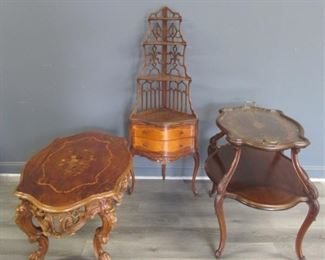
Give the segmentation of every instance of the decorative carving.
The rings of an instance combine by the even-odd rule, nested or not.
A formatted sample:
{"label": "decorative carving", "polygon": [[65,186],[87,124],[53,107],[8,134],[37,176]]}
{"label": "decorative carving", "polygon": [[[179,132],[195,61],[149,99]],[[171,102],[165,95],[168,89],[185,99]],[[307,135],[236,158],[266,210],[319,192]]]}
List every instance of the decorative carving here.
{"label": "decorative carving", "polygon": [[96,229],[95,235],[93,241],[94,248],[97,259],[102,260],[110,260],[110,257],[108,253],[103,250],[102,245],[102,244],[106,244],[108,240],[108,236],[111,230],[117,221],[115,210],[113,207],[105,207],[99,212],[98,216],[99,215],[102,221],[102,226]]}
{"label": "decorative carving", "polygon": [[[43,259],[46,253],[48,246],[48,241],[47,236],[51,235],[59,239],[63,234],[74,235],[78,230],[84,226],[89,219],[93,218],[98,214],[102,220],[102,227],[97,228],[94,239],[94,248],[97,259],[103,260],[110,259],[109,255],[102,249],[101,244],[107,243],[108,239],[108,235],[117,220],[115,212],[115,207],[117,200],[110,198],[105,198],[93,201],[84,207],[69,211],[68,212],[58,213],[47,212],[38,208],[24,199],[21,204],[17,209],[16,214],[16,223],[28,236],[31,242],[39,242],[39,249],[33,253],[31,255],[29,259]],[[32,221],[32,217],[35,217],[41,227],[35,227]],[[123,198],[119,195],[119,199]],[[126,181],[125,188],[128,182]]]}
{"label": "decorative carving", "polygon": [[[116,221],[115,208],[120,202],[131,178],[129,193],[133,192],[134,184],[134,176],[132,166],[132,158],[125,139],[100,133],[88,132],[56,140],[33,157],[26,165],[23,172],[21,181],[15,193],[22,201],[16,212],[16,223],[27,235],[32,242],[38,242],[38,250],[30,255],[31,260],[43,260],[48,247],[48,236],[60,237],[64,235],[72,235],[85,225],[88,220],[93,218],[98,214],[102,220],[103,225],[97,229],[94,239],[94,248],[97,259],[104,260],[110,259],[108,254],[100,246],[108,241],[107,236]],[[38,228],[33,223],[33,219],[39,224]],[[66,184],[59,187],[60,182]],[[63,169],[58,171],[58,167]],[[55,166],[51,169],[51,165]]]}
{"label": "decorative carving", "polygon": [[32,242],[37,242],[38,244],[38,250],[29,255],[29,260],[43,260],[44,257],[48,249],[48,245],[49,245],[48,239],[43,233],[41,229],[41,228],[35,226],[32,221],[33,217],[32,209],[31,208],[31,204],[27,201],[23,200],[21,204],[17,207],[16,212],[15,222],[28,237],[31,243]]}
{"label": "decorative carving", "polygon": [[[195,184],[196,175],[198,174],[199,164],[199,155],[197,146],[198,130],[198,119],[192,107],[190,96],[190,88],[191,78],[187,73],[185,62],[185,55],[186,43],[183,38],[180,29],[180,25],[182,18],[179,13],[171,11],[168,7],[164,7],[160,10],[150,15],[148,19],[148,29],[145,35],[145,40],[143,41],[144,59],[137,78],[137,98],[136,103],[130,116],[130,136],[131,142],[130,149],[133,155],[140,155],[156,161],[161,164],[161,168],[162,178],[165,179],[167,163],[183,157],[192,155],[194,160],[194,168],[192,180],[193,193],[197,195]],[[194,131],[194,135],[175,136],[171,133],[175,129],[181,130],[188,127],[193,127]],[[145,125],[150,132],[162,132],[162,134],[144,135],[138,134],[137,130]]]}

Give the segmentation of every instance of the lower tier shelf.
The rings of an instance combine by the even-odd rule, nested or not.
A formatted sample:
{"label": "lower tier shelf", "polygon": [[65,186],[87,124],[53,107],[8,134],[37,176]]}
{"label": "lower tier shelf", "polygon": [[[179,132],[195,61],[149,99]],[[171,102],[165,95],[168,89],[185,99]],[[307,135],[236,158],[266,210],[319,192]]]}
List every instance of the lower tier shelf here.
{"label": "lower tier shelf", "polygon": [[[297,203],[308,200],[305,190],[294,169],[291,160],[280,152],[270,152],[248,147],[243,147],[240,160],[236,170],[227,188],[225,196],[235,199],[249,206],[261,209],[272,210],[280,210],[287,209],[296,205]],[[206,163],[205,168],[207,174],[214,184],[218,185],[228,170],[235,155],[235,151],[231,145],[225,145],[210,153]]]}

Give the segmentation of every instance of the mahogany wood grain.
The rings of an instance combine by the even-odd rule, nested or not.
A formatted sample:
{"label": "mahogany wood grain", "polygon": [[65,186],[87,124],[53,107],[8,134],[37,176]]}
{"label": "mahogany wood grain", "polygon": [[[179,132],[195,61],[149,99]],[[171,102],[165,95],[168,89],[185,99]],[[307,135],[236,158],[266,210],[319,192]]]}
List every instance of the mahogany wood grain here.
{"label": "mahogany wood grain", "polygon": [[[242,107],[222,109],[216,124],[221,128],[221,132],[212,137],[208,149],[208,157],[205,164],[205,171],[213,183],[210,196],[217,191],[215,202],[215,209],[220,228],[220,237],[219,246],[215,253],[216,257],[220,257],[224,249],[227,235],[223,206],[224,198],[231,198],[254,208],[268,210],[281,210],[288,209],[301,202],[307,202],[309,210],[296,238],[296,252],[298,259],[305,259],[302,250],[303,237],[319,212],[318,193],[317,189],[310,181],[307,174],[300,165],[298,159],[299,149],[308,145],[309,141],[304,136],[303,128],[294,120],[284,115],[281,111],[255,107]],[[224,136],[229,143],[219,147],[218,142]],[[291,158],[286,157],[282,152],[286,149],[291,149]]]}
{"label": "mahogany wood grain", "polygon": [[157,12],[150,14],[148,20],[148,29],[143,42],[144,54],[144,62],[140,69],[137,79],[137,99],[133,110],[129,118],[129,123],[130,149],[133,155],[140,155],[152,160],[159,161],[162,165],[162,176],[165,180],[166,170],[166,164],[170,161],[176,160],[186,156],[193,156],[194,164],[194,168],[192,176],[192,185],[193,193],[197,195],[195,180],[198,173],[199,165],[199,156],[197,144],[198,140],[198,118],[192,107],[189,86],[192,78],[187,74],[184,60],[185,54],[186,43],[183,38],[180,29],[180,23],[182,19],[179,13],[174,12],[167,7],[164,7]]}
{"label": "mahogany wood grain", "polygon": [[144,138],[154,140],[161,140],[165,141],[176,140],[180,138],[191,138],[195,137],[196,129],[195,130],[195,125],[189,124],[174,125],[174,126],[166,128],[164,128],[143,124],[133,124],[132,127],[132,131],[133,133],[135,138]]}
{"label": "mahogany wood grain", "polygon": [[[97,259],[104,260],[110,259],[110,255],[102,249],[102,244],[106,244],[108,234],[116,222],[115,205],[121,201],[124,191],[127,187],[131,175],[132,181],[129,192],[133,192],[134,176],[132,166],[132,158],[125,139],[97,132],[87,132],[68,137],[57,139],[31,158],[23,169],[20,182],[14,194],[22,201],[16,211],[16,223],[27,235],[32,242],[38,242],[39,246],[38,250],[31,254],[29,259],[33,260],[44,259],[48,246],[47,236],[59,237],[65,234],[73,234],[86,224],[87,220],[98,214],[102,220],[102,226],[97,229],[94,238],[94,248]],[[37,220],[39,227],[35,227],[33,219]]]}
{"label": "mahogany wood grain", "polygon": [[[234,175],[227,186],[225,197],[230,197],[252,207],[273,210],[280,210],[287,209],[294,206],[298,203],[307,200],[303,185],[296,176],[296,173],[291,160],[280,152],[271,152],[263,151],[249,147],[242,147],[242,155],[237,167]],[[229,169],[235,155],[235,148],[230,145],[224,145],[217,151],[210,155],[205,168],[207,174],[213,182],[219,184]]]}

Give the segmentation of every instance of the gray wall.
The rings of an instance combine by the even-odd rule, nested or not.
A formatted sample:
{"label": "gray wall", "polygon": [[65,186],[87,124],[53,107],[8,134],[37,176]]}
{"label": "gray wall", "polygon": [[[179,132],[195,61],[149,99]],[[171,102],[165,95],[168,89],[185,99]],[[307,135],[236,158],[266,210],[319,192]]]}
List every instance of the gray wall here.
{"label": "gray wall", "polygon": [[[306,135],[313,144],[301,153],[301,161],[312,177],[325,177],[324,149],[325,145],[324,72],[324,1],[318,1],[143,1],[34,1],[30,0],[12,1],[0,0],[0,172],[17,172],[24,161],[53,138],[91,129],[107,130],[116,135],[127,136],[127,120],[135,95],[135,79],[141,56],[140,45],[146,26],[146,15],[166,4],[183,15],[183,34],[188,43],[187,60],[188,70],[193,79],[192,88],[192,100],[200,118],[200,148],[203,162],[206,156],[206,149],[209,137],[217,131],[215,124],[218,109],[223,106],[240,104],[248,100],[255,100],[258,105],[280,109],[298,120],[305,128]],[[137,175],[160,175],[157,164],[138,157],[135,161]],[[169,175],[191,175],[192,159],[185,159],[169,165]]]}

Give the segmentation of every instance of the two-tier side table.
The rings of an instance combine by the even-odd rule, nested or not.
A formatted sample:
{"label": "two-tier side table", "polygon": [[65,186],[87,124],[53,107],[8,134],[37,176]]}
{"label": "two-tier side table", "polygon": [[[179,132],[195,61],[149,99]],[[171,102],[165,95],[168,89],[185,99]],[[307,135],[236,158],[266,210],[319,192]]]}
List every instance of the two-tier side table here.
{"label": "two-tier side table", "polygon": [[[215,200],[215,209],[220,229],[220,239],[219,246],[215,253],[217,258],[221,256],[225,245],[227,234],[223,206],[224,198],[231,198],[257,209],[272,210],[283,210],[288,209],[301,202],[306,202],[309,206],[309,211],[297,234],[295,246],[298,259],[305,259],[302,252],[302,240],[307,230],[318,214],[319,210],[318,191],[308,177],[298,160],[299,150],[309,145],[309,141],[304,136],[303,128],[294,120],[286,116],[280,110],[267,109],[254,106],[241,106],[243,107],[227,108],[221,109],[216,123],[222,131],[211,138],[205,168],[207,174],[212,181],[213,185],[210,195],[217,193]],[[224,136],[228,142],[219,147],[218,142]],[[284,155],[283,150],[291,149],[291,158]]]}
{"label": "two-tier side table", "polygon": [[[38,243],[38,249],[29,256],[30,260],[44,259],[48,246],[48,235],[59,237],[64,234],[72,235],[84,225],[89,219],[99,215],[103,225],[97,228],[95,234],[93,242],[96,258],[102,260],[110,259],[109,254],[103,250],[102,245],[107,242],[109,233],[117,220],[115,212],[115,204],[121,201],[124,192],[128,185],[129,179],[132,175],[132,157],[128,149],[126,139],[96,132],[87,132],[68,137],[57,139],[30,159],[25,166],[21,176],[20,182],[15,193],[21,201],[16,211],[16,223],[27,235],[30,241]],[[35,226],[36,221],[39,226]]]}

